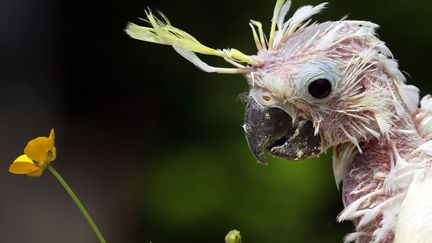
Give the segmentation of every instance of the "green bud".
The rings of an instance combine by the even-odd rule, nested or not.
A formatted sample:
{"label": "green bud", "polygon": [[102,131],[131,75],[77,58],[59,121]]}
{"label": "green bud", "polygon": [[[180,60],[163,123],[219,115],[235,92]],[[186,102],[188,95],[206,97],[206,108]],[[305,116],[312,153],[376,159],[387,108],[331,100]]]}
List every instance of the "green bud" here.
{"label": "green bud", "polygon": [[226,235],[225,240],[225,242],[228,243],[240,243],[242,242],[240,232],[237,230],[232,230]]}

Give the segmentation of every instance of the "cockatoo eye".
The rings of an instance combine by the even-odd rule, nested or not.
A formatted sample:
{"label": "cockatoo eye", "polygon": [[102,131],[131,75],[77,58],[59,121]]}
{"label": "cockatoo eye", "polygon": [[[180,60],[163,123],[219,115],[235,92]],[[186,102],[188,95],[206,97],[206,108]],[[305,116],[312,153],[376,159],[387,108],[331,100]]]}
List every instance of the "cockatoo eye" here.
{"label": "cockatoo eye", "polygon": [[311,95],[315,98],[320,99],[327,97],[331,92],[332,88],[332,84],[331,83],[328,79],[322,78],[318,79],[317,79],[309,83],[308,90],[310,94]]}
{"label": "cockatoo eye", "polygon": [[311,103],[318,103],[327,102],[329,99],[337,89],[338,81],[342,78],[342,73],[337,64],[327,61],[316,61],[301,65],[298,72],[295,77],[294,82],[298,91],[303,97],[307,101]]}

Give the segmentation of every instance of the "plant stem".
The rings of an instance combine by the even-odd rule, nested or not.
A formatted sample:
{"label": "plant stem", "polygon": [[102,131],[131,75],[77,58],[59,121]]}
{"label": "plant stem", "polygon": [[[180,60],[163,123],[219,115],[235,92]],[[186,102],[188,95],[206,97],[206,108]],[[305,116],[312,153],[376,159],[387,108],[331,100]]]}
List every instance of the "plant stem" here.
{"label": "plant stem", "polygon": [[64,188],[73,200],[90,225],[97,237],[101,243],[106,243],[106,241],[103,237],[101,233],[94,222],[85,208],[78,198],[67,183],[66,182],[56,170],[50,165],[48,165],[47,169],[49,170],[60,183]]}

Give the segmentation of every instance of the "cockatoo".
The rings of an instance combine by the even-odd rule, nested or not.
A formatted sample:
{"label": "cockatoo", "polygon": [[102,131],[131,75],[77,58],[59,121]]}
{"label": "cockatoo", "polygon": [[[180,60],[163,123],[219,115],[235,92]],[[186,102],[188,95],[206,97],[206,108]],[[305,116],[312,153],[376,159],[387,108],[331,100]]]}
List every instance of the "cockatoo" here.
{"label": "cockatoo", "polygon": [[[129,23],[125,31],[133,38],[148,42],[170,45],[181,55],[203,71],[220,73],[241,74],[245,76],[250,87],[245,114],[244,130],[249,147],[259,162],[267,164],[264,151],[268,150],[271,155],[290,160],[297,160],[318,156],[333,147],[333,170],[337,186],[342,185],[342,199],[345,207],[338,217],[338,221],[353,220],[356,232],[346,235],[345,242],[432,242],[432,188],[432,98],[428,94],[419,102],[419,89],[408,84],[391,52],[376,35],[377,24],[365,21],[340,20],[321,23],[312,22],[311,17],[326,8],[326,3],[315,6],[304,6],[295,11],[291,18],[286,19],[292,1],[277,0],[268,37],[264,34],[261,22],[251,20],[250,25],[255,43],[258,50],[257,55],[247,55],[236,49],[214,49],[202,44],[196,39],[184,31],[172,26],[166,17],[159,12],[157,17],[151,10],[146,11],[148,27]],[[210,66],[198,57],[196,53],[222,57],[234,67],[228,68]]]}

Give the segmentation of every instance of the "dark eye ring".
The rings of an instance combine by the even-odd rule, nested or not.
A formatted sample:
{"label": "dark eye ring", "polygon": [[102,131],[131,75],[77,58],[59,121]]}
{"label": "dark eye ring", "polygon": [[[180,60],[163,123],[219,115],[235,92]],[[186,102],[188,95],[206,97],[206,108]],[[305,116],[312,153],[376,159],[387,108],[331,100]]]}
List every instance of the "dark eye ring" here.
{"label": "dark eye ring", "polygon": [[315,98],[320,99],[327,97],[331,92],[332,88],[332,84],[331,83],[328,79],[322,78],[318,79],[317,79],[309,83],[308,88],[309,93]]}

